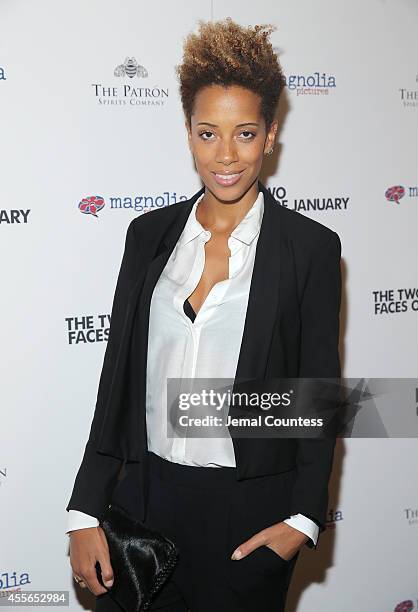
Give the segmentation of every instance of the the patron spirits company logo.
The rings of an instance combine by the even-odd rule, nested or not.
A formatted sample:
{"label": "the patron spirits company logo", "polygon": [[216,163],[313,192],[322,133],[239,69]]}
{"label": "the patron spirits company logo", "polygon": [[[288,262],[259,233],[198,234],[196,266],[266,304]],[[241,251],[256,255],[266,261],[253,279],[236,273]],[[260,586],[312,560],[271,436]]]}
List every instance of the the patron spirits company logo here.
{"label": "the patron spirits company logo", "polygon": [[144,66],[138,64],[138,63],[134,57],[131,58],[127,57],[124,62],[124,63],[117,66],[114,71],[114,76],[119,77],[124,77],[126,76],[130,78],[138,77],[139,78],[148,76],[148,72]]}
{"label": "the patron spirits company logo", "polygon": [[149,106],[160,107],[164,106],[169,96],[168,88],[155,83],[146,81],[142,84],[136,85],[136,79],[149,79],[149,70],[139,63],[135,57],[126,57],[123,63],[117,65],[113,72],[114,78],[119,80],[112,83],[108,82],[104,84],[101,82],[92,84],[95,98],[98,104],[104,106],[136,106],[134,107]]}
{"label": "the patron spirits company logo", "polygon": [[276,186],[270,187],[269,185],[268,189],[272,195],[281,205],[293,210],[300,212],[313,212],[333,210],[336,211],[347,211],[350,200],[350,197],[345,195],[333,196],[320,196],[294,197],[292,200],[287,193],[287,189],[282,186]]}
{"label": "the patron spirits company logo", "polygon": [[415,77],[415,82],[416,84],[415,88],[409,88],[403,87],[398,89],[399,98],[404,108],[418,108],[418,73]]}
{"label": "the patron spirits company logo", "polygon": [[401,199],[406,195],[413,198],[418,196],[418,186],[405,187],[402,185],[396,185],[390,187],[386,189],[385,194],[386,199],[390,202],[394,202],[399,204]]}
{"label": "the patron spirits company logo", "polygon": [[329,95],[336,87],[336,76],[325,73],[315,72],[311,74],[294,74],[286,76],[286,87],[292,92],[296,91],[296,95]]}

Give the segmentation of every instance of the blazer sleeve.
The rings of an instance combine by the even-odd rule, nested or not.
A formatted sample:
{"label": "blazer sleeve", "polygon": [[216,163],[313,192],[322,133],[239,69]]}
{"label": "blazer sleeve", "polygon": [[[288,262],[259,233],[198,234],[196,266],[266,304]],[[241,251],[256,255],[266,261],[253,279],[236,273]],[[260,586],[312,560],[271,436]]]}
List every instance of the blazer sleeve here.
{"label": "blazer sleeve", "polygon": [[[340,269],[341,243],[338,234],[333,232],[326,241],[322,240],[319,246],[313,254],[309,273],[301,301],[301,334],[299,378],[329,378],[340,379],[341,372],[338,348],[339,340],[339,315],[341,299],[341,273]],[[297,476],[292,490],[291,503],[291,515],[301,513],[317,522],[320,534],[325,528],[328,499],[328,484],[331,473],[336,437],[325,437],[321,438],[297,438]],[[310,539],[307,544],[310,548],[315,547]]]}
{"label": "blazer sleeve", "polygon": [[138,253],[138,247],[134,224],[137,219],[133,219],[127,230],[124,251],[116,285],[111,312],[111,318],[108,339],[99,382],[96,405],[88,439],[86,444],[82,461],[75,479],[72,493],[66,510],[77,510],[98,518],[100,520],[110,500],[122,463],[121,459],[96,452],[96,446],[98,442],[105,409],[119,347],[129,293],[134,276]]}

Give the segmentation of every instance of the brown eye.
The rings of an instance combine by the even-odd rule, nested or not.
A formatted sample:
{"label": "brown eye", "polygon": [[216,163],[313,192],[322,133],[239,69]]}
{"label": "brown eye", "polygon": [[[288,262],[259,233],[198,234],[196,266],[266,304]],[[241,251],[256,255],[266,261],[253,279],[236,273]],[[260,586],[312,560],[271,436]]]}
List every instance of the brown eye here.
{"label": "brown eye", "polygon": [[[201,137],[205,134],[211,134],[213,133],[209,131],[206,131],[202,132],[198,135]],[[204,138],[202,139],[204,140],[208,140],[210,139]]]}
{"label": "brown eye", "polygon": [[253,136],[254,138],[255,136],[255,134],[249,131],[244,131],[240,133],[243,134],[249,134],[251,138],[247,137],[248,138],[244,138],[244,140],[251,140]]}

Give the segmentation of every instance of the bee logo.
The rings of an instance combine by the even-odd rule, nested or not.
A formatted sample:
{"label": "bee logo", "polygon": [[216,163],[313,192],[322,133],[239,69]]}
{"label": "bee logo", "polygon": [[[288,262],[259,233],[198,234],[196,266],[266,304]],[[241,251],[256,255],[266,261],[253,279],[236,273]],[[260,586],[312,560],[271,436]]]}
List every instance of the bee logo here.
{"label": "bee logo", "polygon": [[139,78],[148,76],[148,72],[145,67],[139,64],[134,57],[126,57],[124,63],[117,66],[114,71],[114,76],[119,77],[126,77],[132,78],[136,76]]}

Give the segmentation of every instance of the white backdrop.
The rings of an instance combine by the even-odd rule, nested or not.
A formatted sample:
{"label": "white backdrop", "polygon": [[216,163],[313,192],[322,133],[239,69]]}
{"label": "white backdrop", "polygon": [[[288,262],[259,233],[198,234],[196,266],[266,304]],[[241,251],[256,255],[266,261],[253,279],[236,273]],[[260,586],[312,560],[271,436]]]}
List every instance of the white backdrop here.
{"label": "white backdrop", "polygon": [[[389,303],[398,301],[399,288],[418,292],[416,227],[418,219],[417,132],[418,102],[418,6],[415,0],[261,0],[257,2],[186,0],[148,4],[125,0],[62,0],[0,0],[0,163],[1,333],[0,518],[0,595],[12,589],[70,590],[70,610],[91,609],[93,600],[86,591],[75,590],[69,561],[65,511],[91,423],[108,327],[108,319],[127,226],[132,218],[145,210],[191,196],[201,186],[188,149],[174,66],[181,61],[183,36],[197,28],[197,20],[230,16],[241,24],[274,23],[279,29],[271,35],[288,80],[280,105],[281,128],[275,154],[267,161],[261,178],[280,202],[337,230],[342,240],[344,285],[341,354],[345,377],[415,377],[417,369],[417,302],[409,298],[398,312],[381,312]],[[418,610],[417,555],[418,528],[417,441],[405,439],[339,439],[332,477],[328,527],[316,552],[305,548],[298,563],[289,596],[288,611],[395,612]],[[146,78],[114,76],[114,70],[130,56],[149,71]],[[79,202],[91,197],[101,210],[95,214],[82,214]],[[374,304],[374,291],[392,291],[384,303]],[[390,194],[405,195],[391,201]]]}

